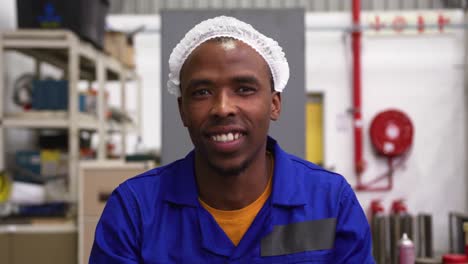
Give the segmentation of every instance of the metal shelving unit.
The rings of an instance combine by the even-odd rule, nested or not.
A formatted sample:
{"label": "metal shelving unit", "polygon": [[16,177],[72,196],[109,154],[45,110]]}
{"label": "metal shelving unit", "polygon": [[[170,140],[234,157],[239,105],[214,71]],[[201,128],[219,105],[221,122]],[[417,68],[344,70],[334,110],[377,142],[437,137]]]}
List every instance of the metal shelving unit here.
{"label": "metal shelving unit", "polygon": [[[84,129],[96,131],[98,135],[97,161],[106,161],[106,142],[108,130],[121,132],[122,155],[120,159],[124,159],[126,148],[125,143],[128,132],[134,132],[141,134],[140,124],[141,116],[140,102],[141,98],[141,79],[133,70],[126,67],[116,59],[105,54],[88,43],[81,40],[72,32],[65,30],[19,30],[17,31],[0,33],[0,161],[0,169],[5,169],[4,144],[4,130],[10,128],[43,129],[67,129],[69,134],[68,151],[69,162],[68,175],[68,199],[73,202],[77,201],[79,154],[79,131]],[[4,105],[5,99],[4,57],[5,51],[15,51],[26,55],[34,59],[36,64],[36,76],[41,77],[41,64],[46,63],[63,70],[69,85],[68,111],[29,111],[17,113],[6,113]],[[117,81],[121,83],[119,91],[121,98],[121,108],[126,112],[126,85],[128,81],[135,81],[137,92],[137,115],[136,126],[132,127],[125,125],[117,127],[114,123],[111,128],[106,122],[105,86],[108,81]],[[79,92],[78,82],[84,80],[97,83],[97,116],[79,112],[78,105]]]}

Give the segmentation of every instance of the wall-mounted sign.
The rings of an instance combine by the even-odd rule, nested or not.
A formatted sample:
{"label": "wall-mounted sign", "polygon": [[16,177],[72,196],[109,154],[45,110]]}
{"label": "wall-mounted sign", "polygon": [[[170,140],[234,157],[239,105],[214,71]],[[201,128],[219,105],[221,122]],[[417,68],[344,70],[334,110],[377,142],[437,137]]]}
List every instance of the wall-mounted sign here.
{"label": "wall-mounted sign", "polygon": [[398,12],[362,13],[362,26],[365,28],[364,33],[367,35],[396,35],[407,34],[411,35],[418,34],[438,34],[452,32],[455,30],[454,25],[460,20],[458,12],[448,11],[417,11],[415,12]]}

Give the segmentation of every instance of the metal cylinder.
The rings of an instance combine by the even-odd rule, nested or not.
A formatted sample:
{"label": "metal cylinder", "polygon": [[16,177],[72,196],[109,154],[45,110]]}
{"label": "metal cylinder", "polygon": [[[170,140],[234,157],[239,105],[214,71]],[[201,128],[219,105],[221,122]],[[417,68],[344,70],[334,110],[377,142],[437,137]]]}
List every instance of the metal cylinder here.
{"label": "metal cylinder", "polygon": [[383,264],[388,263],[387,245],[388,235],[388,219],[385,215],[381,214],[377,214],[372,217],[371,223],[371,227],[373,240],[372,239],[373,247],[373,256],[377,264]]}
{"label": "metal cylinder", "polygon": [[420,258],[431,258],[434,256],[433,251],[433,245],[432,216],[428,214],[421,214],[417,216],[417,234],[418,238],[417,243],[417,256]]}

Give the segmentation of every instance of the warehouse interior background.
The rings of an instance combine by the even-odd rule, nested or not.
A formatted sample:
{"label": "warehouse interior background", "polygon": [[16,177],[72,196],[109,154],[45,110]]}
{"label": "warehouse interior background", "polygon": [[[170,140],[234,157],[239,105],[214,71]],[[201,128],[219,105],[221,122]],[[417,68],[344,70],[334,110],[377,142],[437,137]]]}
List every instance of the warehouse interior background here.
{"label": "warehouse interior background", "polygon": [[[161,99],[166,90],[161,75],[163,65],[168,62],[161,60],[161,12],[173,10],[260,9],[303,9],[305,32],[304,72],[305,78],[304,96],[307,102],[304,106],[305,116],[304,158],[309,158],[326,168],[342,174],[354,188],[358,185],[358,175],[364,184],[384,175],[375,187],[385,189],[389,177],[393,182],[388,190],[356,190],[357,196],[370,219],[373,214],[391,215],[393,203],[403,200],[404,211],[413,216],[413,231],[417,240],[417,215],[430,215],[432,221],[431,254],[424,257],[438,257],[447,253],[461,253],[454,244],[450,221],[457,217],[468,223],[468,170],[467,165],[468,133],[467,84],[468,40],[466,33],[468,28],[468,1],[430,0],[362,0],[360,16],[361,48],[361,120],[353,119],[353,40],[352,1],[342,0],[251,0],[183,0],[175,1],[139,0],[133,1],[111,0],[106,25],[108,29],[129,32],[140,29],[132,38],[135,52],[135,71],[141,78],[140,102],[134,88],[125,93],[128,100],[127,109],[134,114],[138,113],[137,107],[141,107],[140,132],[127,134],[125,154],[145,152],[158,156],[158,162],[164,144]],[[377,154],[370,135],[372,121],[380,112],[393,109],[403,112],[411,121],[413,129],[412,141],[406,152],[391,159]],[[3,65],[5,87],[13,87],[17,79],[26,72],[34,72],[34,62],[23,55],[13,52],[5,52]],[[13,162],[15,149],[29,149],[34,142],[32,130],[17,128],[5,130],[4,155],[6,164]],[[17,8],[15,0],[4,0],[0,12],[0,32],[17,31]],[[356,168],[354,135],[356,123],[362,128],[362,158],[364,169],[358,173]],[[2,99],[5,111],[20,111],[12,101],[12,89],[7,89]],[[71,254],[85,264],[81,233],[72,244],[78,251]],[[49,77],[60,78],[61,72],[45,64],[42,71]],[[109,93],[109,104],[122,102],[122,95]],[[119,82],[106,85],[106,90],[119,89]],[[85,217],[78,221],[78,234],[86,221]],[[115,144],[116,152],[122,151],[120,144]],[[8,235],[14,233],[9,222]],[[0,234],[0,253],[2,245]]]}

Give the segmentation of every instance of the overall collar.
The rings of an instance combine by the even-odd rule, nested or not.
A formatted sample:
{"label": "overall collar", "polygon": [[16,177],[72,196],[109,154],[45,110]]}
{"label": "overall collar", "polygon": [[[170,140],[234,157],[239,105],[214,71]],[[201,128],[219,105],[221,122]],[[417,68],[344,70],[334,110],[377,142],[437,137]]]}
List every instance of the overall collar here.
{"label": "overall collar", "polygon": [[[272,204],[282,206],[300,206],[306,204],[305,191],[303,185],[303,174],[297,173],[292,158],[289,154],[282,150],[278,143],[272,138],[268,136],[267,143],[267,149],[274,154],[274,166],[273,187],[271,197]],[[172,174],[165,177],[163,187],[166,189],[164,195],[164,200],[175,204],[195,207],[199,206],[198,198],[199,196],[194,171],[194,163],[195,154],[193,150],[183,159],[178,161],[173,164],[174,168]]]}
{"label": "overall collar", "polygon": [[193,150],[189,152],[185,158],[178,161],[173,164],[174,168],[171,173],[171,175],[167,175],[164,180],[162,187],[165,188],[164,193],[163,200],[179,205],[194,207],[199,207],[198,197],[199,197],[194,171],[194,162],[195,154]]}
{"label": "overall collar", "polygon": [[306,204],[306,200],[305,195],[303,174],[298,172],[291,155],[285,152],[273,138],[268,137],[267,145],[267,149],[273,153],[275,158],[274,169],[273,187],[271,197],[272,204],[281,206],[290,207],[301,206]]}

